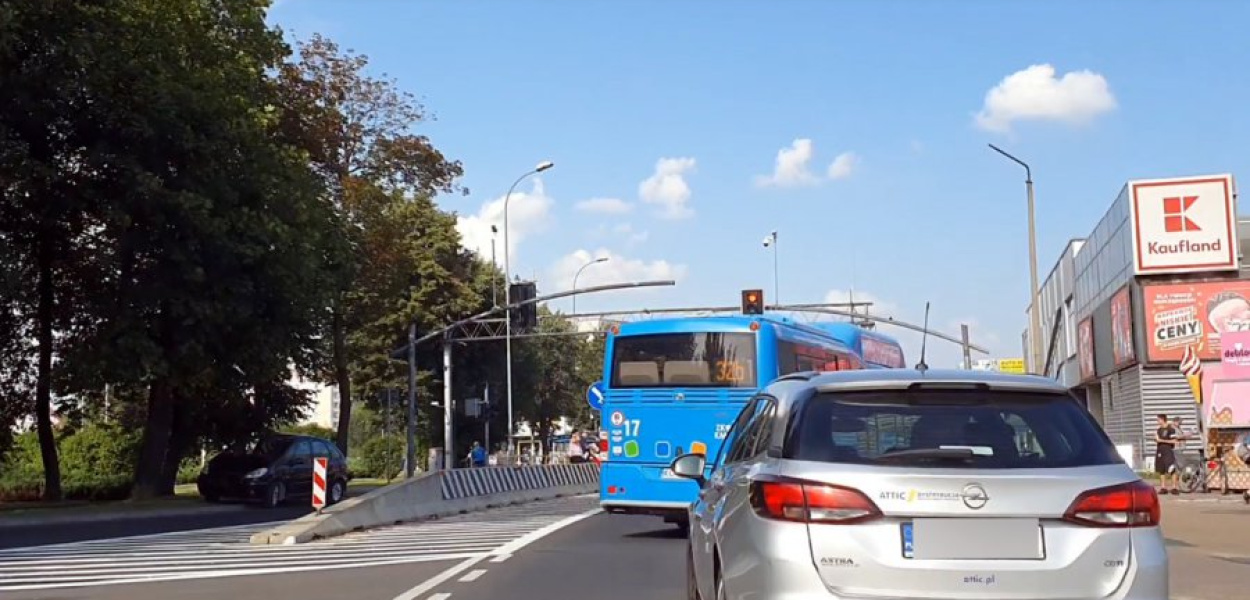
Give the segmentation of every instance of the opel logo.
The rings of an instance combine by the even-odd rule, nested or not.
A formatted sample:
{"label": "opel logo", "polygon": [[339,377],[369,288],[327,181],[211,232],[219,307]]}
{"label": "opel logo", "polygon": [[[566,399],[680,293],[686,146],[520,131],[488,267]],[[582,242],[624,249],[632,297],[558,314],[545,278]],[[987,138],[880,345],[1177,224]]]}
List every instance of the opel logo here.
{"label": "opel logo", "polygon": [[963,503],[969,508],[975,510],[979,509],[985,506],[989,499],[988,495],[984,488],[978,484],[969,484],[963,488],[961,495]]}
{"label": "opel logo", "polygon": [[685,397],[684,393],[679,392],[675,394],[675,401],[679,402],[684,401]]}

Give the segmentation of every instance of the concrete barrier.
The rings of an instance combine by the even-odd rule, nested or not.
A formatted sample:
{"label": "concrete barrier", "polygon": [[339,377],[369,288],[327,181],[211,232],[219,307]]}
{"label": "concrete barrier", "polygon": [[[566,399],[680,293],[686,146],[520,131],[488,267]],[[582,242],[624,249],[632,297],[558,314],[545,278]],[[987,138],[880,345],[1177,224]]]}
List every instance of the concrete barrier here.
{"label": "concrete barrier", "polygon": [[595,492],[598,488],[599,470],[597,465],[588,463],[573,465],[507,466],[429,472],[343,501],[317,514],[312,514],[251,536],[252,544],[296,544],[344,534],[356,530],[539,500]]}

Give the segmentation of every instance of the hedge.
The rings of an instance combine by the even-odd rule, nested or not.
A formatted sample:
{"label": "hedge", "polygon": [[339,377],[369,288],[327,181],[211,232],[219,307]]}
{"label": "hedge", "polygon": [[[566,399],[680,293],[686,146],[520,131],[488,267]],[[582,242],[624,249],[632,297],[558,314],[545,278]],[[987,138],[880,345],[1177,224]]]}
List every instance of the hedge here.
{"label": "hedge", "polygon": [[[135,463],[141,439],[139,433],[113,424],[92,424],[57,440],[63,495],[68,500],[115,500],[127,498],[130,490]],[[29,432],[17,436],[13,446],[0,464],[0,502],[37,500],[42,497],[44,486],[42,459],[36,432]]]}

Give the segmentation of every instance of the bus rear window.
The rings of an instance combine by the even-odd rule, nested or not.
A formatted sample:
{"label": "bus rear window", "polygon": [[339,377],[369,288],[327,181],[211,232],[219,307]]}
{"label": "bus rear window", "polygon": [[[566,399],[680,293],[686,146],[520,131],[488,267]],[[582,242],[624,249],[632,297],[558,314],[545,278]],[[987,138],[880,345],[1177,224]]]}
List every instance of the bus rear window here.
{"label": "bus rear window", "polygon": [[699,332],[624,336],[615,338],[611,374],[611,388],[687,387],[720,387],[757,388],[757,377],[755,335],[748,333],[720,333]]}

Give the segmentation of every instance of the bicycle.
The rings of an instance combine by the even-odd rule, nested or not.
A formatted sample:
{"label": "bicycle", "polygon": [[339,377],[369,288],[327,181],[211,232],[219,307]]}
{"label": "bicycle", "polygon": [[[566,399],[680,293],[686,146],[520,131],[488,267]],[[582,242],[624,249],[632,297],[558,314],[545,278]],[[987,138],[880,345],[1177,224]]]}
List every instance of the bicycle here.
{"label": "bicycle", "polygon": [[[1205,493],[1211,491],[1208,484],[1212,471],[1219,476],[1221,493],[1229,494],[1229,478],[1227,464],[1225,458],[1225,453],[1222,448],[1215,458],[1210,460],[1205,458],[1206,449],[1198,449],[1198,460],[1194,461],[1186,459],[1179,469],[1179,481],[1181,489],[1188,493],[1193,493],[1200,490]],[[1250,502],[1250,491],[1242,495],[1248,504]]]}

